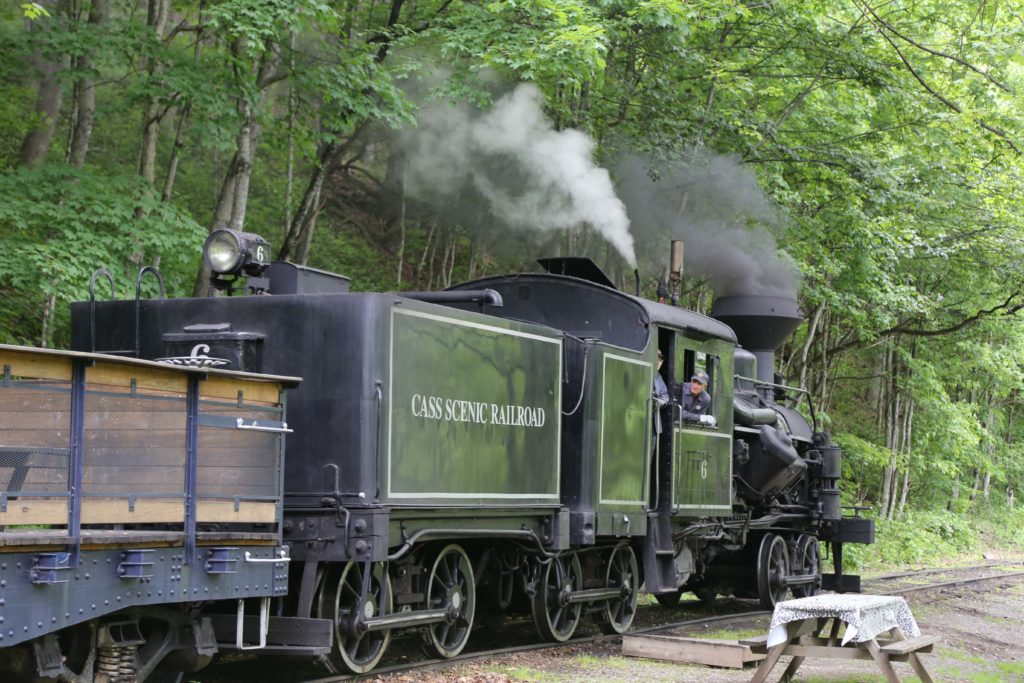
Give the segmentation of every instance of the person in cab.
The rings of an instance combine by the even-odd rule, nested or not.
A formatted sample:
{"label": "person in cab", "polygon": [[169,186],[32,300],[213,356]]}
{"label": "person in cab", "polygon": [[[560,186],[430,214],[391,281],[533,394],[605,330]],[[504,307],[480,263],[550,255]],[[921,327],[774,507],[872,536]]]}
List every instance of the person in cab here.
{"label": "person in cab", "polygon": [[706,390],[709,380],[708,376],[704,371],[698,370],[691,377],[690,382],[683,384],[680,402],[680,419],[684,422],[697,423],[703,426],[712,427],[716,426],[716,418],[710,414],[711,398]]}

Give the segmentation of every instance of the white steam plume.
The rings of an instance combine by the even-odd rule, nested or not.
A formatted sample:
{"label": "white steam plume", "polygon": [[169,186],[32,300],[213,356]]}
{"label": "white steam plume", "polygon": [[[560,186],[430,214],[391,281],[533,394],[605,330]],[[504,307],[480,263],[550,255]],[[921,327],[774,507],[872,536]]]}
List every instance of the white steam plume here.
{"label": "white steam plume", "polygon": [[634,242],[625,206],[617,197],[608,171],[593,162],[594,141],[578,130],[556,130],[542,112],[542,95],[535,86],[524,83],[496,101],[490,110],[483,112],[465,107],[429,106],[420,111],[419,127],[403,134],[402,147],[407,158],[406,189],[421,199],[449,201],[466,188],[472,188],[486,199],[491,214],[510,227],[543,230],[561,229],[589,225],[611,243],[629,264],[635,268]]}

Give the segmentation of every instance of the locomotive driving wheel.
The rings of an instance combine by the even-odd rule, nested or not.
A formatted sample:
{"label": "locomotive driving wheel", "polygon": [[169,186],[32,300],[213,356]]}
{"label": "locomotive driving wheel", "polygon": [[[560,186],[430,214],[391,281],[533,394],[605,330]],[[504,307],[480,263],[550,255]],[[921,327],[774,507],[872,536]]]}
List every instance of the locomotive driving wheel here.
{"label": "locomotive driving wheel", "polygon": [[583,607],[582,603],[570,603],[569,598],[573,591],[580,591],[583,585],[581,565],[576,553],[552,558],[541,571],[541,579],[531,603],[533,620],[540,637],[546,641],[563,642],[571,637],[579,624]]}
{"label": "locomotive driving wheel", "polygon": [[792,589],[793,597],[798,598],[813,596],[820,592],[822,581],[821,559],[819,545],[816,537],[808,534],[801,534],[798,538],[795,546],[794,559],[794,574],[809,576],[813,575],[816,579],[811,583],[794,585]]}
{"label": "locomotive driving wheel", "polygon": [[334,639],[331,650],[325,660],[326,668],[335,673],[351,672],[358,674],[367,672],[376,666],[388,647],[391,637],[391,630],[367,631],[363,620],[389,613],[393,610],[393,599],[390,579],[383,563],[374,563],[369,574],[369,585],[365,601],[360,607],[364,584],[365,563],[349,562],[339,569],[335,567],[327,573],[320,591],[316,610],[318,618],[332,619],[334,626]]}
{"label": "locomotive driving wheel", "polygon": [[788,551],[785,540],[780,536],[772,534],[766,534],[762,540],[759,550],[756,572],[758,596],[762,605],[765,609],[772,610],[778,602],[783,600],[788,589],[787,578],[789,571]]}
{"label": "locomotive driving wheel", "polygon": [[608,634],[622,634],[630,627],[636,612],[640,580],[637,562],[633,549],[627,545],[614,548],[607,561],[605,587],[618,589],[619,595],[610,599],[602,606],[599,618],[599,627],[602,632]]}
{"label": "locomotive driving wheel", "polygon": [[475,582],[472,567],[468,556],[460,546],[454,544],[444,547],[438,554],[431,569],[427,591],[428,609],[447,609],[446,620],[427,627],[423,643],[424,649],[429,655],[448,659],[459,654],[468,640],[473,625],[476,603]]}

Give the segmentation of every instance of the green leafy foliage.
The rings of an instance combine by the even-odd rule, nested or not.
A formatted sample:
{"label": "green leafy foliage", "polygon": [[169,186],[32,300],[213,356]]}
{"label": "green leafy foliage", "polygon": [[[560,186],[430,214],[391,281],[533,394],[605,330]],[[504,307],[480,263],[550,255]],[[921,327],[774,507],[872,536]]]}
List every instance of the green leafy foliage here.
{"label": "green leafy foliage", "polygon": [[[4,343],[41,344],[44,301],[53,296],[55,319],[45,341],[47,345],[68,346],[68,303],[88,299],[90,275],[98,268],[106,268],[114,277],[118,298],[134,298],[135,272],[143,265],[160,265],[169,296],[182,295],[188,289],[205,230],[184,213],[160,201],[150,186],[133,176],[100,176],[57,165],[49,165],[33,170],[19,170],[0,174],[0,196],[7,198],[0,206],[0,291],[5,292],[0,304],[7,324],[0,329]],[[109,297],[105,279],[97,283],[97,298]],[[145,279],[144,297],[157,293],[153,280]]]}

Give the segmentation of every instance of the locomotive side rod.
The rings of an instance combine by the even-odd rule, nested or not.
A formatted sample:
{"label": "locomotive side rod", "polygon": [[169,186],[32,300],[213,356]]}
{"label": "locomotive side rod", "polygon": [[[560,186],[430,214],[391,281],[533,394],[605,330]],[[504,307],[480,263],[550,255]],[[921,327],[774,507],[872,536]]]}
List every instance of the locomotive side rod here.
{"label": "locomotive side rod", "polygon": [[785,582],[787,586],[810,584],[814,583],[820,579],[819,575],[813,574],[803,574],[797,575],[793,574],[785,575]]}
{"label": "locomotive side rod", "polygon": [[413,626],[427,625],[446,621],[449,617],[450,608],[440,608],[438,609],[426,610],[415,612],[398,612],[382,616],[359,621],[356,625],[356,629],[360,632],[373,632]]}
{"label": "locomotive side rod", "polygon": [[568,604],[579,603],[594,602],[622,597],[622,589],[619,587],[604,588],[590,589],[571,592],[568,596],[567,600]]}
{"label": "locomotive side rod", "polygon": [[[434,624],[449,620],[451,608],[440,608],[411,612],[398,612],[373,618],[357,620],[350,629],[353,635],[363,633]],[[622,589],[614,587],[575,591],[569,594],[566,599],[566,604],[598,602],[621,597]]]}

